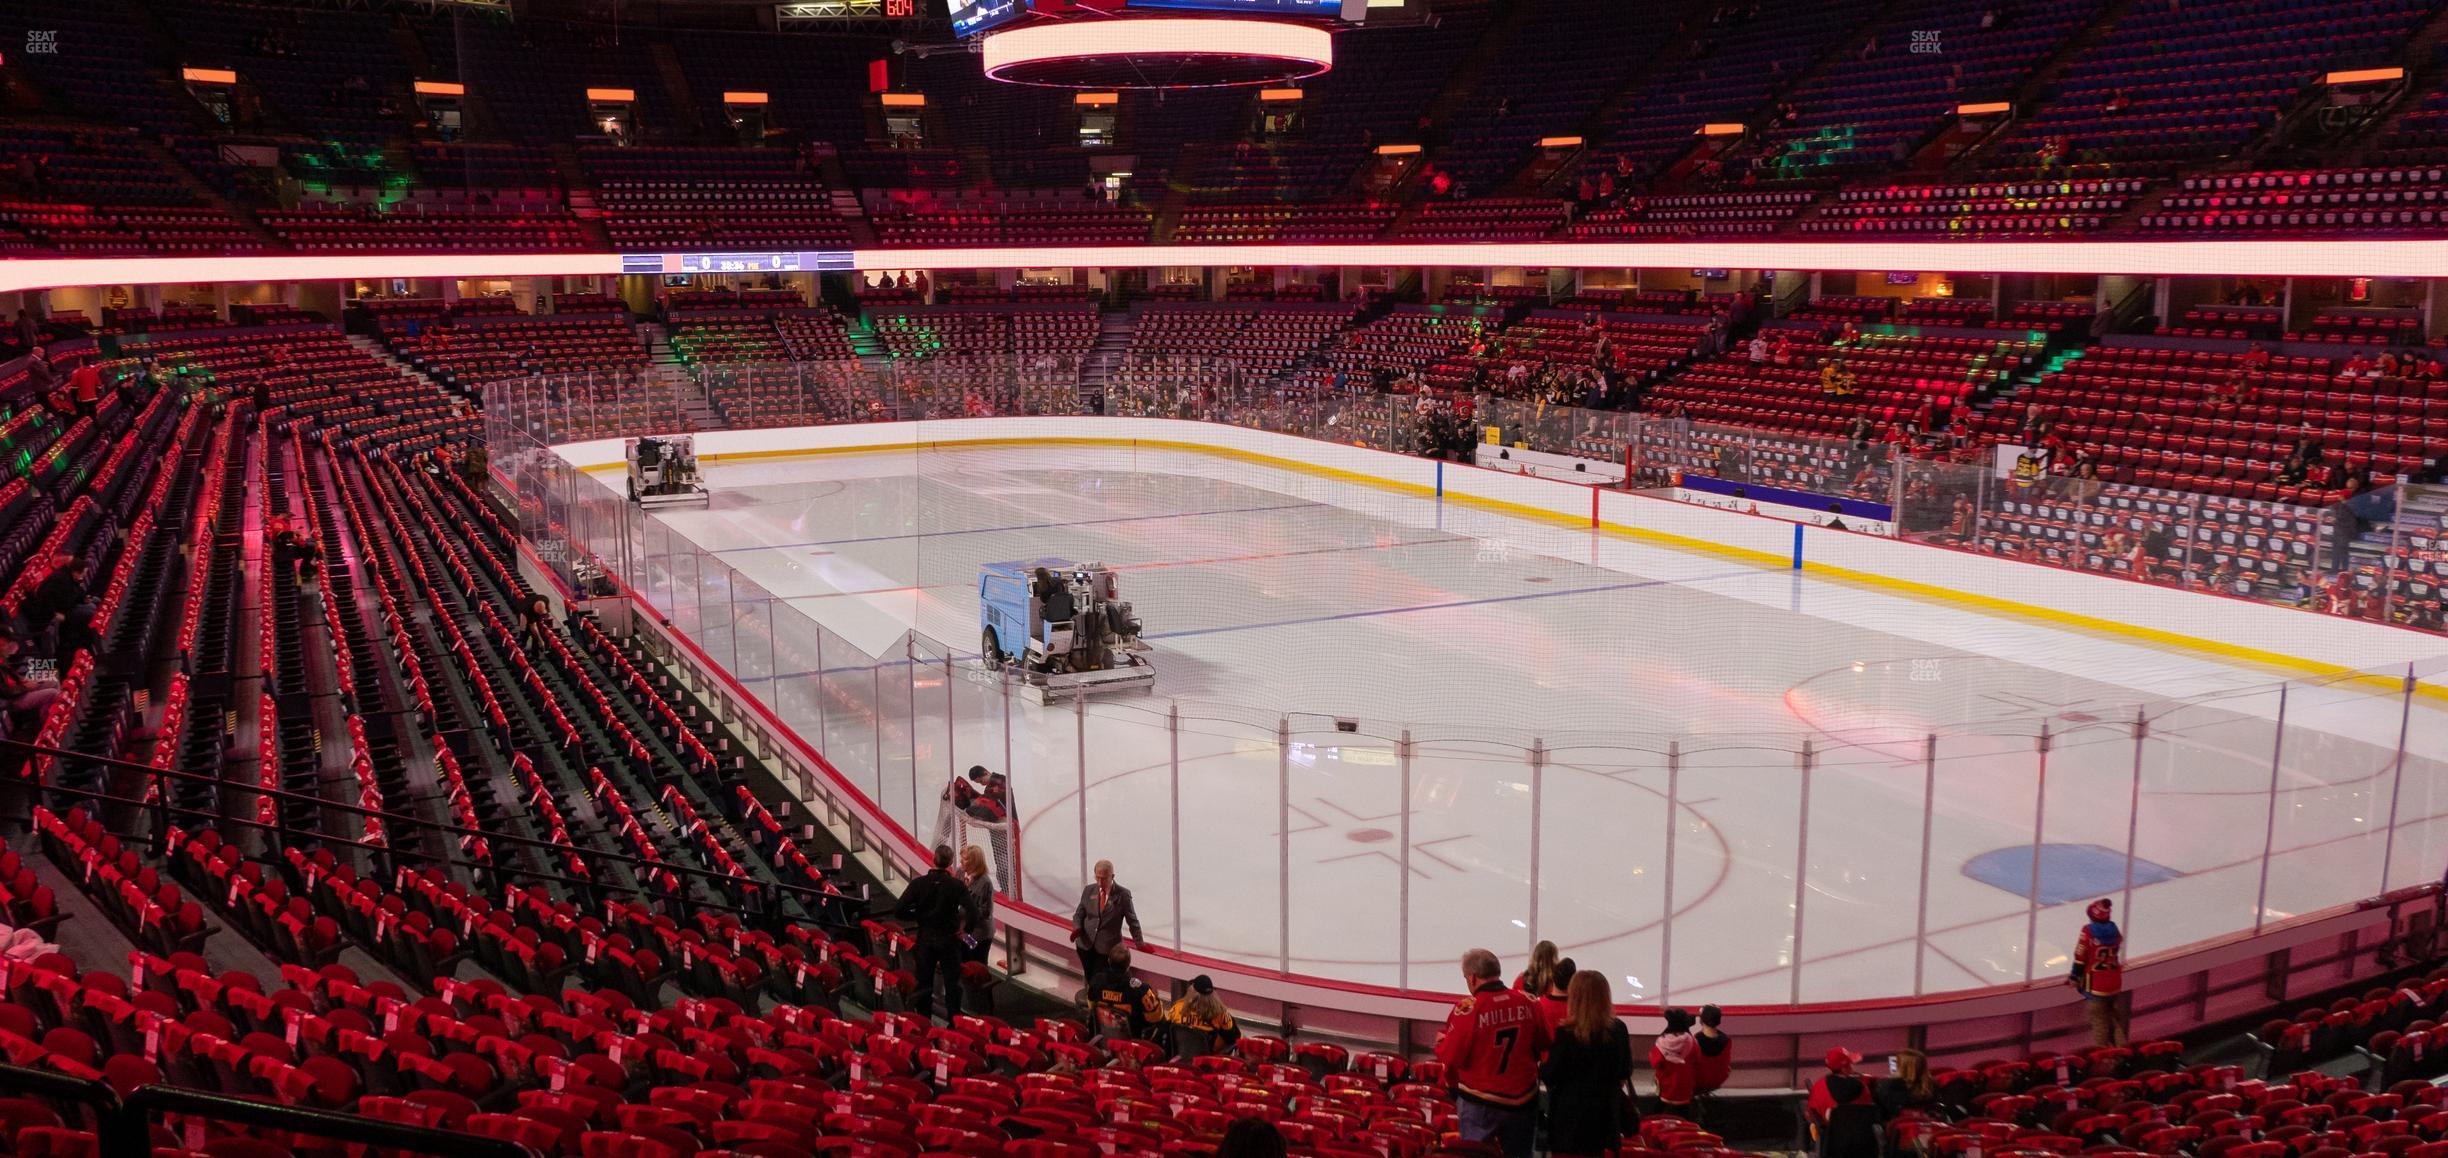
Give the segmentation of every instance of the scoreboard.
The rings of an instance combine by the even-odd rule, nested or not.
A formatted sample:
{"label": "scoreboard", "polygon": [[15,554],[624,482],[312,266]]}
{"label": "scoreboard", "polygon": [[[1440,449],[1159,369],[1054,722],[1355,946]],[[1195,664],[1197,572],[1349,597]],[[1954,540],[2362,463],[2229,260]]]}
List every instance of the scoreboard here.
{"label": "scoreboard", "polygon": [[966,36],[993,28],[1017,19],[1028,11],[1026,0],[948,0],[953,33],[958,36]]}
{"label": "scoreboard", "polygon": [[837,272],[855,269],[854,253],[846,250],[754,253],[688,253],[624,254],[621,258],[622,274],[666,275],[779,273],[784,272]]}

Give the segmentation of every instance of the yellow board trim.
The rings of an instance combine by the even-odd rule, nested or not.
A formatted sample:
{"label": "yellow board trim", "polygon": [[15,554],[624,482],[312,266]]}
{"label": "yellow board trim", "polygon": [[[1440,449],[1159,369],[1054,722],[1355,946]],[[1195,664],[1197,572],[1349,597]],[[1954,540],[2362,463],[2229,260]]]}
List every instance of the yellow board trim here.
{"label": "yellow board trim", "polygon": [[[2395,695],[2404,691],[2404,677],[2363,671],[2326,662],[2058,609],[1804,560],[1802,571],[1821,578],[2002,618],[2037,623],[2162,650],[2199,653],[2266,670],[2329,677],[2333,684]],[[1436,489],[1249,450],[1170,440],[1075,436],[982,438],[700,454],[699,461],[738,462],[939,449],[974,449],[1004,446],[1091,446],[1176,450],[1238,460],[1399,493],[1434,497]],[[1791,569],[1790,557],[1617,522],[1598,522],[1594,530],[1779,571]],[[1593,530],[1591,519],[1508,501],[1447,491],[1443,501],[1558,526]],[[2448,686],[2417,681],[2417,695],[2448,703]],[[586,474],[624,471],[624,461],[579,468]]]}

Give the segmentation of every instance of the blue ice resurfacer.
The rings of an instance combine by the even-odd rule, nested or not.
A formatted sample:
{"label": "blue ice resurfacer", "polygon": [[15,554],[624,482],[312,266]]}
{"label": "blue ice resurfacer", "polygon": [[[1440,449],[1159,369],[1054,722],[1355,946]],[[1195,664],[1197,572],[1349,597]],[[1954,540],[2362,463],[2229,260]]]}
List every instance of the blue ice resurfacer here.
{"label": "blue ice resurfacer", "polygon": [[1154,676],[1131,604],[1120,600],[1115,574],[1102,564],[1080,564],[1057,558],[985,564],[979,586],[981,617],[980,654],[990,668],[1013,671],[1045,701],[1126,688],[1152,686]]}

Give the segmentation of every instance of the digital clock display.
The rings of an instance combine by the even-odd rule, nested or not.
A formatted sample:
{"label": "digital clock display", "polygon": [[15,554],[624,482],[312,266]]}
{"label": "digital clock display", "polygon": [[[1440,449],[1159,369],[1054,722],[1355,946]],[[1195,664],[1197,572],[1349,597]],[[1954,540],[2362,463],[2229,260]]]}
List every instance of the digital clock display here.
{"label": "digital clock display", "polygon": [[679,273],[730,273],[795,272],[801,269],[800,255],[796,253],[764,253],[760,254],[684,254],[679,257]]}

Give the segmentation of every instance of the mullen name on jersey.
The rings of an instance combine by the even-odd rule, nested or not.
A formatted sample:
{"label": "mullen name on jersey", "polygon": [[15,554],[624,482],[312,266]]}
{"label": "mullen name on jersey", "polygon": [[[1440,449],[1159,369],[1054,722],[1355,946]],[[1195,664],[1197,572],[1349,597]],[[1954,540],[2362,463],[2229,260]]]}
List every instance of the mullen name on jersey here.
{"label": "mullen name on jersey", "polygon": [[1464,1001],[1466,1011],[1475,1006],[1474,1025],[1478,1030],[1490,1030],[1537,1020],[1538,1014],[1535,1005],[1522,1002],[1483,1002],[1475,997]]}

